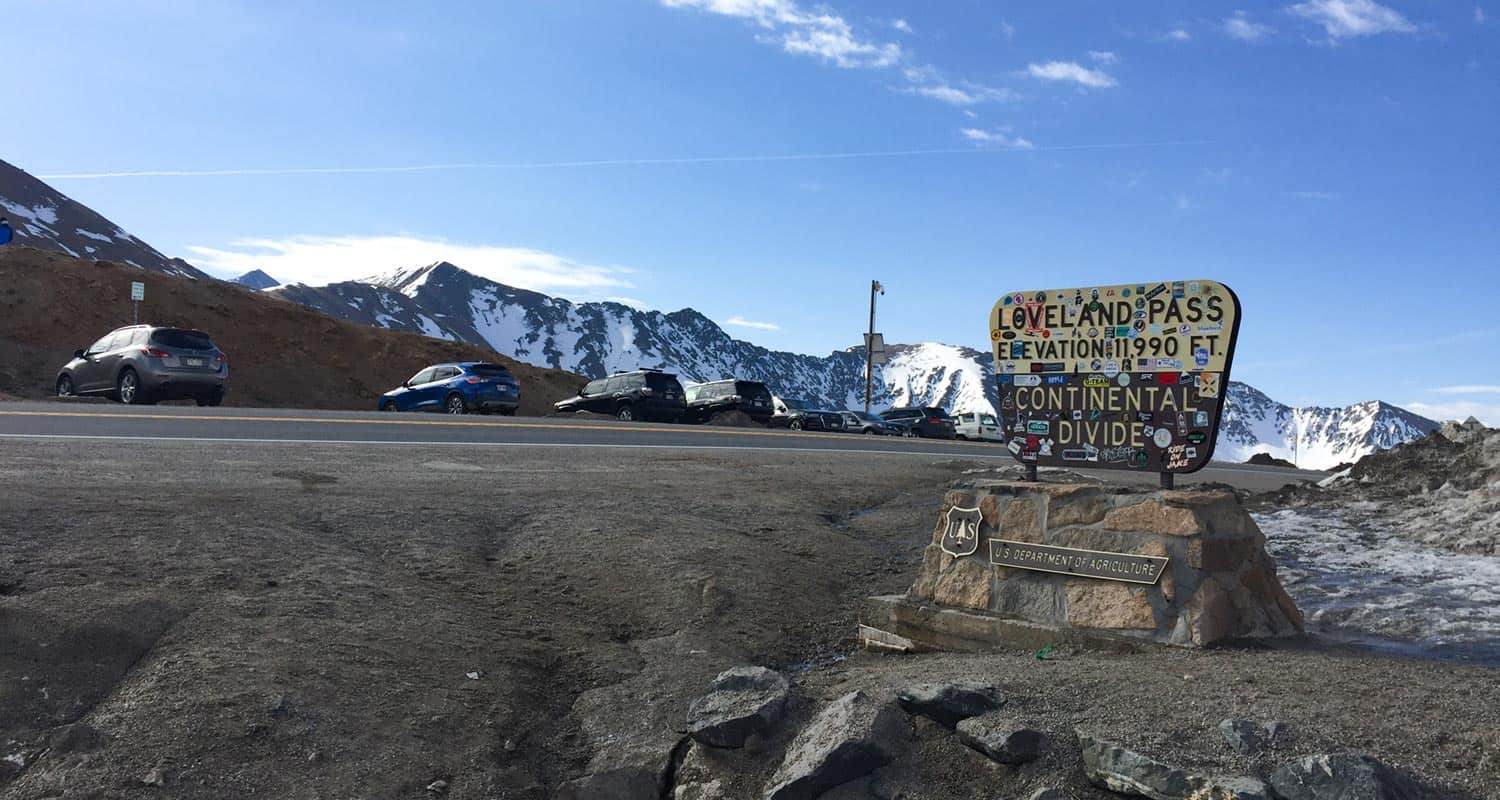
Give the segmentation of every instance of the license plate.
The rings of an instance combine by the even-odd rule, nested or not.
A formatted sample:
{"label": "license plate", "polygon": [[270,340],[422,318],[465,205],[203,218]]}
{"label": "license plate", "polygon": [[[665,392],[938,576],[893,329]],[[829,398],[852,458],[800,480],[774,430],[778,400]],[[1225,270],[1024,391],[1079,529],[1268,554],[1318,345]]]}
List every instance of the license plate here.
{"label": "license plate", "polygon": [[190,358],[183,358],[184,365],[192,367],[198,367],[205,366],[206,360],[202,358]]}

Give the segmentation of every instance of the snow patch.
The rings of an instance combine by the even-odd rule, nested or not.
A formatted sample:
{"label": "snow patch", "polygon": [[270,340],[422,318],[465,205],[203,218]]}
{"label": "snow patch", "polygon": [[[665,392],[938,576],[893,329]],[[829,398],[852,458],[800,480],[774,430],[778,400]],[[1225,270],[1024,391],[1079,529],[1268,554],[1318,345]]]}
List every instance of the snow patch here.
{"label": "snow patch", "polygon": [[75,228],[76,233],[87,238],[107,243],[112,243],[112,239],[108,236],[95,233],[82,228]]}

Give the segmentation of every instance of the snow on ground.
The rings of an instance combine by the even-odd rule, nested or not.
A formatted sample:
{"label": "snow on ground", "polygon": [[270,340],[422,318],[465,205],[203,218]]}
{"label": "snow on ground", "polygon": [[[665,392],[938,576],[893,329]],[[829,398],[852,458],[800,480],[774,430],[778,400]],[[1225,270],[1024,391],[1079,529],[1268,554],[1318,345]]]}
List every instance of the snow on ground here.
{"label": "snow on ground", "polygon": [[75,228],[76,233],[87,238],[107,243],[113,243],[110,237],[92,232],[82,228]]}
{"label": "snow on ground", "polygon": [[1279,565],[1279,577],[1305,613],[1310,629],[1396,651],[1500,665],[1500,557],[1455,553],[1414,542],[1371,519],[1352,524],[1344,515],[1300,509],[1252,515],[1267,537],[1267,549]]}

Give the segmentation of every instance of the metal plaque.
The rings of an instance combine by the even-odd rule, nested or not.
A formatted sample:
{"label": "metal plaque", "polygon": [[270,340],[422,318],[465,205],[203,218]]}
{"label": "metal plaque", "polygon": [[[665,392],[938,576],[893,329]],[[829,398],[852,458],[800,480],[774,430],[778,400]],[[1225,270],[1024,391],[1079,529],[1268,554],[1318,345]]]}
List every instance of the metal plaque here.
{"label": "metal plaque", "polygon": [[1201,469],[1212,458],[1240,320],[1240,304],[1234,292],[1222,283],[1201,279],[1010,293],[995,303],[989,319],[1004,432],[1014,458],[1026,464],[1184,473]]}
{"label": "metal plaque", "polygon": [[945,529],[940,541],[940,547],[944,552],[956,557],[962,557],[972,555],[977,551],[979,538],[979,527],[983,518],[979,508],[961,508],[954,506],[945,513]]}
{"label": "metal plaque", "polygon": [[990,560],[993,565],[1060,574],[1152,585],[1158,581],[1169,560],[1164,557],[1070,548],[1006,540],[991,539],[990,544]]}
{"label": "metal plaque", "polygon": [[131,300],[137,302],[143,301],[145,285],[143,282],[131,282]]}

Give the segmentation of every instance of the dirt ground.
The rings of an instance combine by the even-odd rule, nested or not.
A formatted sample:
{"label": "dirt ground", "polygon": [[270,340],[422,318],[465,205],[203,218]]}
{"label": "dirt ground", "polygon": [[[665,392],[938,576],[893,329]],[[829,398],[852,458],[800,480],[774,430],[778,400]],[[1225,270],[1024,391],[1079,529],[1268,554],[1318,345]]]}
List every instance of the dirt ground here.
{"label": "dirt ground", "polygon": [[[431,798],[541,798],[585,769],[601,737],[679,736],[687,705],[720,669],[751,662],[785,670],[795,679],[794,723],[842,692],[956,677],[994,681],[1012,697],[1012,707],[1058,736],[1052,755],[1020,769],[996,766],[932,725],[914,724],[907,753],[873,777],[837,790],[836,797],[1015,798],[1040,785],[1065,784],[1079,797],[1107,797],[1084,784],[1069,732],[1082,725],[1180,766],[1233,774],[1262,771],[1287,757],[1339,749],[1364,749],[1440,788],[1434,797],[1500,797],[1500,673],[1490,669],[1391,658],[1314,644],[1201,652],[1151,648],[1132,653],[1063,651],[1043,663],[1030,654],[878,656],[853,651],[854,616],[860,597],[904,591],[910,583],[942,489],[969,464],[908,457],[745,452],[711,456],[683,451],[417,447],[76,443],[0,440],[0,798]],[[1227,716],[1284,720],[1296,738],[1270,761],[1246,762],[1216,740],[1212,726]],[[748,798],[777,762],[794,724],[737,765]]]}
{"label": "dirt ground", "polygon": [[230,380],[225,405],[373,410],[377,398],[428,364],[466,360],[487,360],[507,364],[522,385],[521,415],[540,415],[551,411],[553,402],[574,394],[585,379],[571,373],[524,364],[480,347],[339,321],[276,297],[227,283],[188,280],[104,262],[94,262],[23,247],[0,247],[0,397],[34,399],[53,395],[55,375],[74,353],[119,326],[131,324],[130,282],[145,282],[147,299],[140,306],[140,322],[205,329],[230,359]]}

